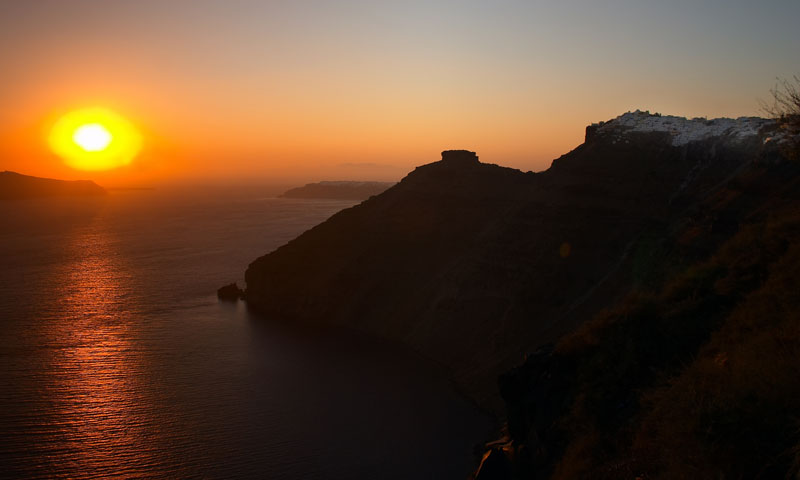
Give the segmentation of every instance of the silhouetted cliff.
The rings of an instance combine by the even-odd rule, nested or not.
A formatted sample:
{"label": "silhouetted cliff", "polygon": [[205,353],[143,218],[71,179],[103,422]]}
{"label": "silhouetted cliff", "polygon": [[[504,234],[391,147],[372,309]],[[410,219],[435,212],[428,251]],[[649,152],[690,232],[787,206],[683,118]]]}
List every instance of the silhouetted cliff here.
{"label": "silhouetted cliff", "polygon": [[781,478],[798,473],[800,443],[795,422],[800,406],[796,377],[800,367],[800,338],[796,273],[800,266],[797,243],[800,224],[800,166],[787,155],[785,134],[772,122],[757,118],[694,120],[635,112],[587,128],[586,142],[555,161],[549,170],[536,174],[480,163],[472,152],[445,151],[440,162],[419,167],[387,192],[339,213],[279,249],[254,261],[246,272],[248,304],[281,318],[338,324],[404,342],[448,367],[460,386],[481,403],[506,413],[505,436],[490,445],[477,478]]}
{"label": "silhouetted cliff", "polygon": [[29,176],[9,171],[0,172],[0,200],[20,199],[27,198],[59,196],[89,196],[104,195],[108,192],[93,182],[88,180],[74,181],[67,181]]}
{"label": "silhouetted cliff", "polygon": [[476,155],[462,151],[443,152],[442,161],[419,167],[387,192],[339,213],[279,249],[252,262],[246,273],[246,299],[251,307],[282,318],[343,325],[404,342],[450,368],[459,385],[482,404],[499,408],[496,384],[497,375],[522,361],[525,354],[561,337],[602,308],[613,304],[641,282],[652,282],[660,274],[647,271],[647,258],[640,259],[643,236],[661,230],[752,161],[776,155],[765,142],[774,126],[763,119],[715,120],[687,120],[635,112],[587,130],[587,142],[555,161],[549,171],[533,174],[478,162]]}
{"label": "silhouetted cliff", "polygon": [[281,197],[294,198],[346,199],[359,200],[364,200],[372,196],[380,194],[393,185],[391,182],[372,182],[350,181],[325,181],[321,182],[307,184],[302,187],[293,188],[280,195]]}

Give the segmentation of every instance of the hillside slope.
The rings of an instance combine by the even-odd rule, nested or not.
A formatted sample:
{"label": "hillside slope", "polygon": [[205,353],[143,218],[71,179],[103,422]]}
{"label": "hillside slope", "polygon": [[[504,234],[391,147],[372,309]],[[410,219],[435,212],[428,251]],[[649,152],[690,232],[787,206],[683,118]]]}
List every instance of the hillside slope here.
{"label": "hillside slope", "polygon": [[525,363],[501,377],[500,387],[508,409],[508,436],[490,452],[478,479],[517,478],[596,479],[755,478],[792,478],[800,472],[800,441],[797,418],[800,407],[800,301],[798,276],[800,257],[800,164],[779,159],[750,163],[664,230],[651,234],[648,249],[653,271],[661,278],[647,288],[640,288],[555,344],[528,357]]}

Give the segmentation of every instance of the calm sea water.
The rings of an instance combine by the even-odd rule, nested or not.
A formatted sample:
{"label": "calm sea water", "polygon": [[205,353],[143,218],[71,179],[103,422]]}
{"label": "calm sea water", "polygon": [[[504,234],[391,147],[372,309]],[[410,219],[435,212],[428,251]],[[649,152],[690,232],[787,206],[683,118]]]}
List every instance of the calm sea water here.
{"label": "calm sea water", "polygon": [[0,203],[0,476],[39,478],[464,478],[471,467],[473,446],[488,438],[491,421],[453,391],[435,367],[403,350],[345,332],[302,329],[248,313],[242,304],[218,304],[215,288],[242,277],[248,263],[347,206],[348,202],[275,199],[255,189],[184,191],[117,192],[101,200],[40,200]]}

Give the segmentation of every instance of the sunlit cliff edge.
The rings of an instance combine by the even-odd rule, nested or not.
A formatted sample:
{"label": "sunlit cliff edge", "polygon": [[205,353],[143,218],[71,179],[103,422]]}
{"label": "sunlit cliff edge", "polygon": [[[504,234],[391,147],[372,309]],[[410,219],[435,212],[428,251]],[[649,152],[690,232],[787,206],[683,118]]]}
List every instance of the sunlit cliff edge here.
{"label": "sunlit cliff edge", "polygon": [[0,175],[0,200],[7,200],[42,197],[69,196],[89,196],[106,195],[106,190],[90,180],[68,181],[30,176],[4,170]]}
{"label": "sunlit cliff edge", "polygon": [[[784,452],[796,445],[789,419],[800,395],[788,380],[796,369],[798,331],[788,320],[797,310],[789,272],[798,265],[794,244],[798,233],[798,164],[784,157],[782,132],[773,121],[756,118],[692,120],[636,111],[587,128],[586,141],[538,174],[482,163],[472,151],[444,151],[441,161],[418,167],[394,187],[336,215],[248,266],[245,298],[250,307],[278,319],[336,324],[402,342],[445,366],[465,394],[508,418],[507,435],[489,449],[478,478],[585,478],[590,472],[594,478],[675,478],[686,459],[688,444],[703,454],[693,462],[710,475],[749,471],[769,460],[775,472],[788,472],[794,459]],[[771,376],[759,375],[760,362],[746,362],[760,348],[775,356]],[[752,424],[736,425],[735,417],[754,422],[760,413],[762,422],[754,437],[741,440]],[[757,297],[777,294],[781,309],[760,315],[771,302]],[[711,394],[721,389],[732,407],[730,411]],[[708,401],[689,398],[687,391],[708,391]],[[747,331],[767,331],[767,337],[748,336]],[[749,394],[755,401],[738,401]]]}

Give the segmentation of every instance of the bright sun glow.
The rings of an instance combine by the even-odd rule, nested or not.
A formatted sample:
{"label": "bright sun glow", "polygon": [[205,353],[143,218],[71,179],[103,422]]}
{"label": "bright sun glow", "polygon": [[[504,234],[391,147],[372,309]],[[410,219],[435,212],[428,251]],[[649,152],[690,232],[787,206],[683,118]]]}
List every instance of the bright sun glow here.
{"label": "bright sun glow", "polygon": [[77,129],[73,135],[73,141],[88,152],[103,151],[110,143],[113,137],[108,130],[102,125],[95,123],[81,126]]}
{"label": "bright sun glow", "polygon": [[71,112],[63,116],[53,125],[48,139],[50,147],[54,153],[63,159],[66,164],[73,168],[83,170],[109,170],[129,164],[140,151],[142,140],[136,128],[128,121],[116,113],[104,108],[88,108]]}

